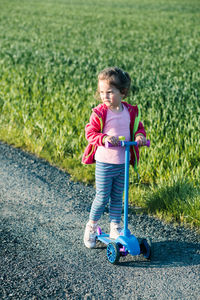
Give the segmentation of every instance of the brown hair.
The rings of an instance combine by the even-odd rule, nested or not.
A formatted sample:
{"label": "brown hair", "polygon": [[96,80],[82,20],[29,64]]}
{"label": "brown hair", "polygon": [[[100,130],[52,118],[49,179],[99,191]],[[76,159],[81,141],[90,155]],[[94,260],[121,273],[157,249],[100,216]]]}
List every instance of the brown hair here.
{"label": "brown hair", "polygon": [[130,91],[131,83],[131,79],[128,73],[117,67],[110,67],[101,71],[98,76],[98,87],[97,92],[99,96],[99,81],[102,80],[107,80],[109,83],[110,84],[116,87],[120,92],[120,93],[124,94],[124,98],[126,98],[128,95]]}

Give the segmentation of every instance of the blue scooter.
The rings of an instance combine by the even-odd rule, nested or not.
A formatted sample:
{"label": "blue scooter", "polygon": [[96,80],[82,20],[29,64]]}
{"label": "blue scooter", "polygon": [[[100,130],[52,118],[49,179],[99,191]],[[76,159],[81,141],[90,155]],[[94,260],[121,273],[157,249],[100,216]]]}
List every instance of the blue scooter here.
{"label": "blue scooter", "polygon": [[[102,232],[100,227],[97,228],[97,239],[107,245],[107,257],[109,262],[113,264],[117,264],[119,260],[120,256],[125,256],[128,254],[134,255],[138,255],[142,254],[146,259],[150,259],[151,253],[151,243],[149,239],[143,239],[139,242],[137,238],[132,234],[128,228],[128,201],[129,179],[129,160],[130,146],[137,146],[137,142],[133,142],[119,141],[119,146],[125,147],[125,183],[124,206],[124,225],[123,234],[119,236],[116,240],[110,238],[108,234]],[[151,141],[147,140],[146,146],[149,147]],[[106,147],[111,147],[111,144],[107,144]]]}

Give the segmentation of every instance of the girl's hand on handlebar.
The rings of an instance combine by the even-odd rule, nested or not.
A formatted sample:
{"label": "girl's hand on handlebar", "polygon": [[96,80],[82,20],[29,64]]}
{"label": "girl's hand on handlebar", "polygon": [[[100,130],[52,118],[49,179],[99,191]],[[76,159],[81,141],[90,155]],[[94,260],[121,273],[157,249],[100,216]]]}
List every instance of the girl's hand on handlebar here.
{"label": "girl's hand on handlebar", "polygon": [[108,142],[112,144],[114,146],[118,146],[119,139],[117,137],[113,136],[107,136],[105,139],[105,143]]}
{"label": "girl's hand on handlebar", "polygon": [[147,142],[146,138],[142,135],[137,135],[135,140],[138,144],[139,148],[141,146],[145,146]]}

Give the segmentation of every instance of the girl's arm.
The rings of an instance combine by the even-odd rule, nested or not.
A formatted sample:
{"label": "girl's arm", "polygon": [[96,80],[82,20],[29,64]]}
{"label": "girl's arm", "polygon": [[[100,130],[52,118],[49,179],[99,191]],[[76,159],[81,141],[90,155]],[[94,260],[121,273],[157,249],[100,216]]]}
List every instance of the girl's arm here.
{"label": "girl's arm", "polygon": [[145,145],[146,143],[146,133],[143,125],[142,122],[139,122],[138,130],[136,132],[134,138],[135,141],[137,141],[139,147],[140,146]]}
{"label": "girl's arm", "polygon": [[105,138],[104,137],[108,136],[100,131],[102,130],[101,125],[101,123],[99,117],[93,112],[90,118],[90,123],[87,124],[85,128],[86,138],[90,144],[96,145],[99,146],[103,146],[105,142]]}

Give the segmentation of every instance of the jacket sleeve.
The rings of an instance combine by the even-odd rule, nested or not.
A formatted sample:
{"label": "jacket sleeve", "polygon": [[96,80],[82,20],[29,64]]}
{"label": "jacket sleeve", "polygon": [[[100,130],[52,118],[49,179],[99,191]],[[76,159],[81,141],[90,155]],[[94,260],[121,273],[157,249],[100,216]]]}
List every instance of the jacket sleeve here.
{"label": "jacket sleeve", "polygon": [[90,144],[98,146],[102,146],[104,145],[102,139],[103,141],[104,136],[106,136],[106,134],[103,134],[101,131],[101,124],[100,119],[95,112],[93,112],[90,118],[90,122],[87,124],[85,128],[86,138]]}
{"label": "jacket sleeve", "polygon": [[134,138],[135,140],[136,136],[141,134],[145,136],[143,137],[146,137],[146,133],[143,125],[142,122],[139,122],[138,129],[135,134]]}

